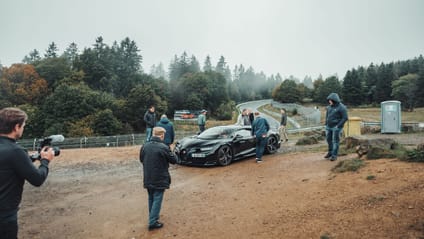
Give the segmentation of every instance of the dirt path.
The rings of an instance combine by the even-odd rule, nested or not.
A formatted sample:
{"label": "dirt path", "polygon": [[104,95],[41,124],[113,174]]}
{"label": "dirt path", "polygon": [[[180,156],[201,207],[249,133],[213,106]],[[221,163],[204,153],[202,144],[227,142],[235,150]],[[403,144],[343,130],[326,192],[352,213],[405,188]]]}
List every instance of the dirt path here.
{"label": "dirt path", "polygon": [[[138,161],[138,147],[121,148],[104,148],[77,150],[62,150],[62,154],[51,164],[51,173],[46,183],[39,189],[26,184],[20,212],[20,238],[73,238],[179,238],[183,239],[206,238],[277,238],[319,238],[326,235],[330,238],[424,238],[424,164],[406,163],[391,159],[368,161],[366,167],[355,173],[332,174],[331,169],[336,163],[322,159],[322,153],[312,152],[301,152],[283,153],[264,157],[264,164],[256,164],[251,158],[223,167],[200,168],[175,165],[171,167],[172,182],[171,189],[166,191],[160,220],[165,223],[164,228],[154,231],[147,231],[147,193],[142,187],[141,165]],[[369,175],[375,176],[375,180],[366,180]],[[340,157],[341,161],[354,155]]]}

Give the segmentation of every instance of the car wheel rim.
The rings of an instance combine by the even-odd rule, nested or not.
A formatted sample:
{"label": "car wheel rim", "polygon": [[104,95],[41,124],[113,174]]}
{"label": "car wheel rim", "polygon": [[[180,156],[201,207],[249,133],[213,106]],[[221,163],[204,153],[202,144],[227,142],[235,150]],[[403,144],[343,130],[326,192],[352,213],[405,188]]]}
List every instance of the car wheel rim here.
{"label": "car wheel rim", "polygon": [[274,137],[270,137],[268,141],[267,148],[269,153],[274,153],[277,149],[276,144],[277,142],[275,138]]}
{"label": "car wheel rim", "polygon": [[231,161],[232,159],[231,150],[228,146],[224,146],[219,149],[218,156],[218,161],[220,165],[228,165]]}

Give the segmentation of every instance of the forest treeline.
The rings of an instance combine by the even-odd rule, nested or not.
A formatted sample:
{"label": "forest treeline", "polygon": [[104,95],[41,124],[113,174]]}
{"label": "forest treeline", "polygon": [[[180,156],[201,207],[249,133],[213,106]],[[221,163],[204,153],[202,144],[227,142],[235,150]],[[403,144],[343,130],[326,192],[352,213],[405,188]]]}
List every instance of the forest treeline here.
{"label": "forest treeline", "polygon": [[320,75],[315,80],[308,76],[301,81],[292,76],[285,79],[279,74],[267,76],[264,72],[255,72],[252,66],[235,65],[231,70],[223,55],[214,64],[208,55],[201,65],[197,58],[184,52],[180,56],[175,55],[167,68],[161,63],[151,66],[149,73],[144,72],[141,65],[143,59],[141,51],[133,40],[126,38],[111,45],[105,44],[102,37],[98,37],[93,45],[80,51],[75,43],[71,43],[60,55],[56,44],[52,42],[42,56],[36,48],[23,58],[22,62],[6,67],[0,65],[0,108],[14,106],[24,109],[30,115],[24,136],[29,138],[61,133],[68,137],[138,133],[144,131],[143,116],[149,105],[155,105],[158,116],[165,113],[171,118],[175,110],[187,109],[192,110],[207,109],[210,116],[219,120],[230,119],[237,103],[248,101],[272,98],[277,101],[289,103],[300,103],[311,102],[324,103],[329,92],[338,92],[346,105],[378,105],[385,100],[400,100],[405,110],[412,110],[416,107],[424,106],[424,60],[422,55],[413,59],[376,65],[362,66],[348,70],[342,79],[335,75],[324,78]]}

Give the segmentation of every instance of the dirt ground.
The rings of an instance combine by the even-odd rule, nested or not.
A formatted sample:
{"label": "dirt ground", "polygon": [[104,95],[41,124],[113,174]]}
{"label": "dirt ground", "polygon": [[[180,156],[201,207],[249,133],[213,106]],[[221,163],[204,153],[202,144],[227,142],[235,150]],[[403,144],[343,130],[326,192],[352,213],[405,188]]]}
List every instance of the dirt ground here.
{"label": "dirt ground", "polygon": [[[19,214],[20,233],[19,238],[40,238],[44,239],[70,238],[74,239],[87,238],[175,238],[179,239],[216,238],[234,239],[245,238],[275,239],[286,238],[424,238],[424,164],[403,162],[393,159],[367,160],[367,165],[357,172],[334,173],[330,170],[338,163],[323,159],[324,152],[318,150],[306,151],[295,147],[294,142],[290,141],[278,154],[265,156],[263,164],[256,164],[253,158],[240,161],[225,167],[200,168],[175,165],[170,166],[172,181],[171,189],[166,191],[161,213],[162,229],[154,231],[147,231],[147,192],[142,186],[142,168],[138,160],[139,146],[129,147],[62,150],[61,155],[52,162],[50,174],[45,184],[39,189],[26,184]],[[424,142],[424,134],[411,136],[407,134],[404,139]],[[338,159],[343,160],[355,157],[355,155],[346,155]],[[375,176],[369,181],[368,176]]]}

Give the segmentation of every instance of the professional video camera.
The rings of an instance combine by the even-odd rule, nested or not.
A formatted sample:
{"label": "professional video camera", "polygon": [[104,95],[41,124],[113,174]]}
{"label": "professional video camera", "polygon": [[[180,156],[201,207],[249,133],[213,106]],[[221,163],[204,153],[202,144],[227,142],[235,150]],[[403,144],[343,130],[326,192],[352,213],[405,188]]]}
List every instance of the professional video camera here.
{"label": "professional video camera", "polygon": [[[30,155],[31,160],[33,161],[37,160],[41,160],[41,156],[40,153],[42,149],[46,146],[52,147],[52,143],[63,142],[65,138],[64,137],[63,135],[51,135],[51,136],[36,140],[38,141],[37,152],[38,150],[38,152],[32,155]],[[56,156],[60,155],[60,148],[56,146],[53,147],[54,155]]]}

